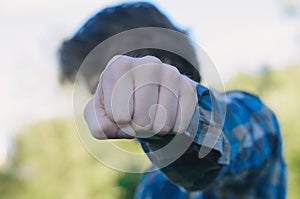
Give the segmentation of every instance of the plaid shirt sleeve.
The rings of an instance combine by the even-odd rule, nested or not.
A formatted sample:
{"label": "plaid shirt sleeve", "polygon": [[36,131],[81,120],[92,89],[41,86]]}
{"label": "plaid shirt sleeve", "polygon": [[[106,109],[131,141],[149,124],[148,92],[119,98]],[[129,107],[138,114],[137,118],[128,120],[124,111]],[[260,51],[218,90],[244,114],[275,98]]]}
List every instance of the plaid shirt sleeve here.
{"label": "plaid shirt sleeve", "polygon": [[[193,143],[183,155],[170,165],[155,172],[147,173],[142,179],[140,187],[137,191],[136,198],[143,198],[148,194],[149,197],[162,192],[161,195],[177,193],[178,198],[187,198],[187,194],[192,198],[285,198],[285,187],[286,179],[285,166],[281,150],[281,141],[279,125],[275,116],[256,96],[240,91],[234,91],[223,94],[214,93],[198,83],[197,92],[199,101],[191,124],[185,135],[193,139]],[[158,144],[165,145],[171,137],[167,137],[159,140],[154,140],[140,139],[142,146],[146,152],[156,149]],[[167,186],[166,190],[173,187],[173,193],[167,193],[158,190],[159,186]],[[152,179],[150,183],[147,179]],[[156,198],[160,198],[157,194]]]}

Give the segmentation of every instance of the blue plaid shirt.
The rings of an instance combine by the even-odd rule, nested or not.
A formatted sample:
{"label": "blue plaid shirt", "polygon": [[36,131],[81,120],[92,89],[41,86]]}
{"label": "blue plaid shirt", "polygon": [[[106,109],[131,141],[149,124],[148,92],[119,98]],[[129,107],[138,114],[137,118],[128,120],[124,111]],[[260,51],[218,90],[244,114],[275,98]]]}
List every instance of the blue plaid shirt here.
{"label": "blue plaid shirt", "polygon": [[[216,94],[198,83],[197,88],[198,102],[193,119],[187,133],[181,136],[191,136],[193,140],[191,145],[180,158],[166,167],[155,171],[145,173],[141,180],[136,192],[135,199],[145,198],[162,199],[188,199],[186,198],[209,199],[225,198],[232,199],[251,198],[256,199],[260,198],[265,199],[278,199],[285,198],[286,188],[286,169],[282,154],[280,131],[278,123],[274,113],[263,104],[258,97],[241,91],[232,91],[225,94]],[[172,136],[165,136],[160,139],[141,139],[139,140],[145,152],[150,152],[168,143],[172,138]],[[155,157],[150,157],[155,167]],[[200,157],[201,152],[204,152],[205,157]]]}

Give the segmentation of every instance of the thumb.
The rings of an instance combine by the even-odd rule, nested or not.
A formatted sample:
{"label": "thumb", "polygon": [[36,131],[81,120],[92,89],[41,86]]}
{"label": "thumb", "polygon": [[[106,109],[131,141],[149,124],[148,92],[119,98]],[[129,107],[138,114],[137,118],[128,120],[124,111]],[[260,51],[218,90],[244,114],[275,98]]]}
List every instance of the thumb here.
{"label": "thumb", "polygon": [[111,121],[107,116],[103,107],[98,100],[94,97],[88,102],[84,110],[84,117],[86,121],[90,131],[93,136],[94,137],[98,139],[104,139],[113,138],[117,137],[117,134],[119,129],[116,124]]}

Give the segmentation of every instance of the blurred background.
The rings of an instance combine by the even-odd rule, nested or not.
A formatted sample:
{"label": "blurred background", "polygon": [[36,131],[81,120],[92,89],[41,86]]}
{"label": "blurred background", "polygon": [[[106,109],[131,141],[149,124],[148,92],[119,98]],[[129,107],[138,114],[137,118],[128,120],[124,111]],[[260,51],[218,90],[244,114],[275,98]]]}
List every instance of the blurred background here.
{"label": "blurred background", "polygon": [[[106,167],[91,157],[81,144],[77,136],[72,114],[72,85],[59,85],[58,78],[57,49],[63,40],[73,34],[87,18],[105,6],[122,2],[110,0],[93,1],[89,0],[0,0],[0,54],[1,58],[0,73],[1,102],[0,109],[0,198],[32,199],[49,198],[108,198],[132,198],[137,183],[140,175],[119,172]],[[151,2],[157,5],[173,19],[177,25],[190,31],[191,36],[208,54],[214,62],[225,84],[226,89],[242,89],[259,95],[271,109],[275,111],[281,125],[285,158],[288,166],[288,198],[295,199],[300,197],[300,145],[300,136],[296,133],[300,128],[300,88],[300,0],[229,0],[225,1],[217,0],[204,1],[156,0]]]}

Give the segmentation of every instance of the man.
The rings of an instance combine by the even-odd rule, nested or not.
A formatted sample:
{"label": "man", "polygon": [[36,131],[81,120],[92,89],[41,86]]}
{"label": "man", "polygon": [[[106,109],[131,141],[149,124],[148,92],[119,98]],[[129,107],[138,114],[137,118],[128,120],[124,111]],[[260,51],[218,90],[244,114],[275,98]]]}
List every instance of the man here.
{"label": "man", "polygon": [[[161,169],[144,174],[137,191],[135,198],[264,198],[285,198],[285,165],[282,157],[280,131],[275,115],[255,96],[241,91],[235,91],[220,95],[211,91],[199,83],[201,78],[197,70],[198,64],[195,51],[189,40],[182,40],[178,41],[158,34],[165,39],[159,41],[162,45],[166,45],[170,39],[174,48],[182,48],[187,58],[164,49],[150,48],[135,49],[117,56],[113,52],[109,57],[104,71],[84,70],[83,74],[91,92],[95,94],[85,109],[85,119],[93,136],[99,139],[120,138],[137,138],[155,166]],[[169,19],[151,4],[142,2],[122,4],[104,9],[85,23],[73,37],[63,43],[60,52],[60,58],[62,79],[74,80],[75,75],[83,61],[96,46],[110,37],[128,30],[144,27],[155,27],[175,31],[186,34],[171,23]],[[169,154],[159,155],[150,155],[155,151],[171,142],[174,137],[179,137],[182,141],[191,140],[190,145],[180,157],[167,161],[174,155],[172,150]],[[152,37],[133,37],[128,40],[151,40],[150,42],[157,42],[156,32],[151,32]],[[111,48],[119,48],[118,44],[111,44]],[[98,54],[98,59],[102,59],[103,52]]]}

